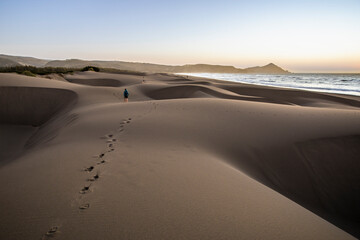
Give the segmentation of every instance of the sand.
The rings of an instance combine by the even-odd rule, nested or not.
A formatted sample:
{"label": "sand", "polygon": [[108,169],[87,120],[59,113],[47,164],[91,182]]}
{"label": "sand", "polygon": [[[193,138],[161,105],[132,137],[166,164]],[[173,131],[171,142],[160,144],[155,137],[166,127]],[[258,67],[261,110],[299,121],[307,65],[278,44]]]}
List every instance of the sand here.
{"label": "sand", "polygon": [[[63,76],[29,77],[13,74],[0,74],[0,148],[0,239],[352,239],[359,238],[360,166],[360,97],[239,84],[199,78],[163,74],[133,75],[86,72]],[[122,94],[125,87],[130,91],[129,103],[124,103]]]}

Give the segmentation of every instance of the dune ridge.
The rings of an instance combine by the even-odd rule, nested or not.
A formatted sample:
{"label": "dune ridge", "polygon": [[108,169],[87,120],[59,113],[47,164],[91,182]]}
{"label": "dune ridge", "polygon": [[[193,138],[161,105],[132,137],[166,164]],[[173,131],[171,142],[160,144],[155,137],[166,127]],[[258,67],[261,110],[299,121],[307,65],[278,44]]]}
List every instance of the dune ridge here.
{"label": "dune ridge", "polygon": [[[0,186],[0,209],[3,213],[0,219],[0,239],[47,239],[54,238],[70,239],[76,235],[77,239],[315,239],[353,239],[359,237],[357,217],[360,213],[357,204],[359,197],[359,166],[357,162],[360,146],[360,99],[356,97],[222,82],[214,80],[162,74],[133,75],[85,72],[64,76],[64,81],[26,77],[13,74],[0,74],[0,89],[7,90],[7,105],[17,109],[2,112],[14,123],[26,123],[31,129],[24,131],[23,126],[1,122],[0,127],[7,130],[7,137],[13,137],[13,151],[26,148],[22,153],[8,157],[7,164],[0,166],[0,182],[8,182]],[[49,98],[48,103],[38,108],[39,113],[58,109],[51,104],[62,102],[60,110],[49,118],[28,110],[22,120],[10,111],[23,111],[31,101],[38,106],[45,102],[42,98]],[[13,106],[10,101],[18,89],[27,103],[16,100]],[[125,104],[121,98],[124,87],[130,91],[130,102]],[[14,136],[22,131],[18,145]]]}

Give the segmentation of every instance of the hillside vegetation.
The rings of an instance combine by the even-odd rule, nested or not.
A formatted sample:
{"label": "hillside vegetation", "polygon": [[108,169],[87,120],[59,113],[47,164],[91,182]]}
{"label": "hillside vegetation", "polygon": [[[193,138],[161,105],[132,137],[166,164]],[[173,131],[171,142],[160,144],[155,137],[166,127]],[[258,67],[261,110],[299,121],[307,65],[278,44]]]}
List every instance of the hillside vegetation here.
{"label": "hillside vegetation", "polygon": [[5,73],[16,73],[25,75],[30,76],[42,75],[53,74],[70,74],[75,72],[84,71],[106,72],[111,73],[125,74],[138,75],[142,76],[146,73],[133,71],[107,68],[100,68],[93,66],[87,66],[83,68],[76,68],[54,67],[41,67],[27,66],[23,66],[17,65],[19,66],[5,67],[0,67],[0,72]]}

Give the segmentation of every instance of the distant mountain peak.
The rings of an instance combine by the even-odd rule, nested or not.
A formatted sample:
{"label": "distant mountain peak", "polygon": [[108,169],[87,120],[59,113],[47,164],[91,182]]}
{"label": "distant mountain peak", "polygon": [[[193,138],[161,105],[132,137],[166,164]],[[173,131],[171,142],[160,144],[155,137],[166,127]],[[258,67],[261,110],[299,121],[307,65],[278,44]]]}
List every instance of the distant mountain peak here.
{"label": "distant mountain peak", "polygon": [[254,67],[243,69],[247,72],[245,73],[251,73],[268,74],[288,74],[289,72],[274,64],[274,63],[270,63],[266,65],[261,67]]}

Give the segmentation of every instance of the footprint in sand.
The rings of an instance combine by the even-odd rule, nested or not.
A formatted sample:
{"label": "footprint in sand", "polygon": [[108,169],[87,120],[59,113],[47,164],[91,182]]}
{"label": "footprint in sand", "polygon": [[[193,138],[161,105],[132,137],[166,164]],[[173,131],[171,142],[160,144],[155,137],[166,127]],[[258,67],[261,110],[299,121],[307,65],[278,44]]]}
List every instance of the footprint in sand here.
{"label": "footprint in sand", "polygon": [[97,163],[99,165],[100,164],[104,164],[105,162],[105,160],[103,160]]}
{"label": "footprint in sand", "polygon": [[99,158],[105,157],[103,156],[106,154],[102,153],[99,155]]}
{"label": "footprint in sand", "polygon": [[108,139],[113,137],[113,134],[108,134],[104,136],[99,137],[101,138],[99,139]]}
{"label": "footprint in sand", "polygon": [[112,143],[108,145],[109,148],[113,147],[113,144]]}
{"label": "footprint in sand", "polygon": [[86,167],[85,171],[90,172],[94,170],[94,166],[91,166],[87,168]]}
{"label": "footprint in sand", "polygon": [[48,239],[48,237],[54,237],[54,235],[58,232],[59,228],[60,227],[54,226],[50,228],[45,234],[42,239]]}
{"label": "footprint in sand", "polygon": [[91,185],[87,186],[84,186],[82,190],[80,192],[81,194],[85,194],[90,191],[90,187]]}
{"label": "footprint in sand", "polygon": [[91,178],[88,179],[88,181],[95,181],[99,179],[99,174],[97,173],[96,175]]}
{"label": "footprint in sand", "polygon": [[91,206],[89,205],[91,204],[88,203],[84,204],[80,206],[79,205],[79,209],[84,210],[89,208]]}
{"label": "footprint in sand", "polygon": [[118,129],[116,130],[119,132],[121,132],[125,129],[123,129],[125,124],[130,123],[132,119],[133,118],[127,118],[129,119],[122,120],[122,122],[120,124]]}

